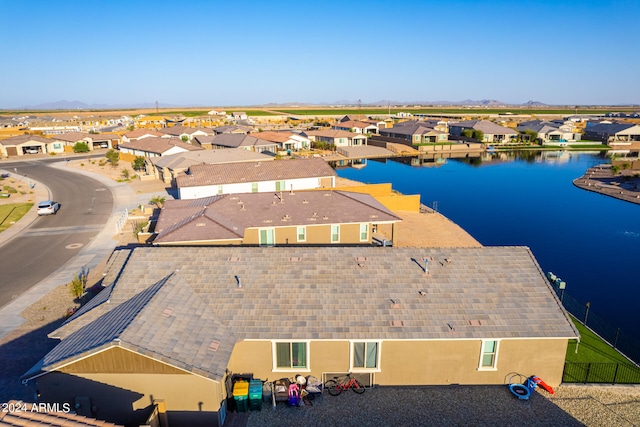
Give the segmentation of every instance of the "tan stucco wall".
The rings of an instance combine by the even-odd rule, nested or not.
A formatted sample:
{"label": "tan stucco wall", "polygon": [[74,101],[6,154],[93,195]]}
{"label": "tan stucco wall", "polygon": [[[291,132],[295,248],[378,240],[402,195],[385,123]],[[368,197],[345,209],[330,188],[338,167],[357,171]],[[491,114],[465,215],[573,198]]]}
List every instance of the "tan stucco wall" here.
{"label": "tan stucco wall", "polygon": [[351,192],[368,194],[375,197],[382,196],[388,196],[392,194],[392,184],[388,183],[381,184],[377,184],[363,185],[354,186],[336,187],[335,190]]}
{"label": "tan stucco wall", "polygon": [[73,405],[76,397],[88,397],[97,411],[91,415],[99,419],[103,419],[120,424],[134,421],[145,422],[139,418],[145,415],[144,408],[148,408],[152,403],[152,399],[164,399],[168,411],[181,414],[203,417],[209,421],[201,425],[215,425],[218,416],[217,412],[224,397],[222,392],[223,388],[221,384],[191,374],[177,375],[149,374],[68,374],[53,372],[37,379],[38,388],[41,393],[40,402],[67,402]]}
{"label": "tan stucco wall", "polygon": [[[528,339],[524,340],[500,340],[496,370],[479,370],[478,366],[480,358],[481,340],[405,341],[383,341],[380,350],[380,371],[374,373],[374,383],[381,385],[435,385],[458,384],[507,384],[512,373],[516,372],[526,376],[537,375],[554,388],[561,382],[567,345],[567,339]],[[233,372],[252,372],[256,378],[273,379],[292,376],[297,373],[310,374],[321,378],[323,372],[348,372],[350,365],[350,343],[346,341],[311,341],[310,346],[310,372],[292,371],[276,372],[272,370],[273,363],[272,346],[271,342],[259,341],[246,341],[236,344],[229,363],[229,369]]]}
{"label": "tan stucco wall", "polygon": [[[306,225],[306,238],[305,242],[297,242],[297,226],[285,227],[275,227],[275,245],[298,244],[331,244],[331,225]],[[371,224],[368,224],[368,240],[364,242],[360,241],[360,224],[340,224],[340,239],[338,243],[357,244],[365,244],[371,241]],[[243,244],[254,245],[259,244],[259,229],[255,228],[245,229],[244,239]],[[272,228],[266,223],[263,228]]]}

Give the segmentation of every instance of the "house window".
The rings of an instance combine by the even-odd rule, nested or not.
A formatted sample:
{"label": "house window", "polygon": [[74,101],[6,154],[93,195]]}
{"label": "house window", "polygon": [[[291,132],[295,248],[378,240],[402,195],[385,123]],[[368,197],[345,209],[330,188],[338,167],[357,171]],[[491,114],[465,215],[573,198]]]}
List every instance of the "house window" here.
{"label": "house window", "polygon": [[352,369],[378,369],[379,363],[379,342],[352,342],[352,346],[351,350],[352,356]]}
{"label": "house window", "polygon": [[479,369],[482,370],[492,370],[496,369],[497,364],[498,348],[498,341],[494,340],[483,340],[482,344],[480,360]]}
{"label": "house window", "polygon": [[368,239],[368,224],[360,224],[360,241],[367,241]]}
{"label": "house window", "polygon": [[306,240],[306,227],[304,226],[301,226],[297,227],[297,241],[300,242],[305,242]]}
{"label": "house window", "polygon": [[285,191],[286,189],[285,185],[285,181],[276,181],[276,191]]}
{"label": "house window", "polygon": [[332,243],[336,243],[340,241],[340,226],[338,225],[331,225],[331,241]]}
{"label": "house window", "polygon": [[218,195],[222,195],[223,193],[223,187],[222,185],[218,185],[217,192]]}
{"label": "house window", "polygon": [[259,232],[259,245],[272,246],[274,245],[275,239],[275,229],[273,228],[269,228],[267,229],[260,229]]}
{"label": "house window", "polygon": [[275,365],[274,370],[279,370],[308,369],[308,342],[276,342],[274,348],[275,346]]}
{"label": "house window", "polygon": [[257,193],[258,191],[258,183],[253,183],[251,184],[252,192],[253,193]]}

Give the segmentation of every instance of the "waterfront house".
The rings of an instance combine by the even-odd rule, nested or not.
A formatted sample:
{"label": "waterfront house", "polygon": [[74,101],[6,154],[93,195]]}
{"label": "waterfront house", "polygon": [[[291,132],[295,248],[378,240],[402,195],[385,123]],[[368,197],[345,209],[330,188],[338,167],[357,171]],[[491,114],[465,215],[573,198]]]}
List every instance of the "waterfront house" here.
{"label": "waterfront house", "polygon": [[580,132],[574,132],[572,126],[562,123],[539,120],[533,120],[520,123],[517,126],[517,130],[522,133],[528,132],[527,131],[536,133],[538,141],[544,144],[552,144],[552,145],[565,143],[582,139]]}
{"label": "waterfront house", "polygon": [[285,150],[298,151],[304,149],[308,149],[310,146],[310,140],[305,135],[286,131],[277,132],[273,131],[267,131],[254,133],[252,135],[259,139],[272,142],[277,144],[280,150]]}
{"label": "waterfront house", "polygon": [[431,123],[416,121],[411,121],[397,124],[393,127],[380,130],[380,135],[383,137],[396,139],[403,143],[408,143],[408,145],[414,145],[428,143],[447,142],[448,138],[448,133],[440,130],[436,130],[433,124]]}
{"label": "waterfront house", "polygon": [[336,173],[322,158],[312,158],[308,159],[294,159],[269,162],[240,163],[212,165],[195,165],[189,168],[188,173],[177,175],[176,182],[180,199],[194,199],[226,194],[285,191],[294,191],[321,188],[330,188],[335,186]]}
{"label": "waterfront house", "polygon": [[451,135],[457,136],[461,136],[465,130],[472,130],[481,131],[483,134],[483,138],[481,142],[490,143],[507,143],[517,139],[518,132],[512,129],[498,125],[494,123],[484,120],[468,120],[470,121],[454,122],[449,122],[449,131]]}
{"label": "waterfront house", "polygon": [[97,418],[122,423],[141,422],[154,408],[154,402],[161,400],[171,425],[222,425],[230,395],[225,383],[235,373],[252,373],[255,378],[280,378],[301,374],[326,379],[339,373],[355,372],[365,385],[402,386],[473,384],[504,385],[514,372],[542,377],[552,387],[561,382],[568,341],[579,335],[528,247],[438,248],[322,247],[144,247],[113,253],[103,283],[106,288],[50,336],[61,342],[23,376],[25,381],[36,381],[42,402],[72,402],[80,396],[92,403]]}
{"label": "waterfront house", "polygon": [[618,145],[626,143],[636,142],[640,141],[640,125],[623,122],[615,122],[613,123],[605,123],[595,124],[592,126],[587,126],[584,131],[583,139],[590,140],[601,141],[606,144],[611,144]]}
{"label": "waterfront house", "polygon": [[155,228],[154,245],[261,245],[276,246],[292,244],[297,245],[350,244],[372,245],[372,230],[391,224],[391,236],[396,223],[402,220],[368,194],[329,190],[315,191],[289,192],[230,194],[192,200],[168,200],[162,207]]}

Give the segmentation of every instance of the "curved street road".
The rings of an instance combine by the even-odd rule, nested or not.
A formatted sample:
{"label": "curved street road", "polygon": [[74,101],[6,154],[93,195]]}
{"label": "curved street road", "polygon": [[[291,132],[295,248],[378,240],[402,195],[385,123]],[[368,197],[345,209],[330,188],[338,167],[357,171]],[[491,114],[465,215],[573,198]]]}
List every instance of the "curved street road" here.
{"label": "curved street road", "polygon": [[17,175],[38,181],[49,188],[51,198],[59,202],[62,206],[56,215],[39,217],[22,232],[7,243],[0,246],[0,307],[3,307],[57,270],[81,251],[104,227],[111,215],[114,201],[111,192],[101,183],[89,177],[48,166],[46,160],[3,163],[0,166],[12,172],[17,168]]}

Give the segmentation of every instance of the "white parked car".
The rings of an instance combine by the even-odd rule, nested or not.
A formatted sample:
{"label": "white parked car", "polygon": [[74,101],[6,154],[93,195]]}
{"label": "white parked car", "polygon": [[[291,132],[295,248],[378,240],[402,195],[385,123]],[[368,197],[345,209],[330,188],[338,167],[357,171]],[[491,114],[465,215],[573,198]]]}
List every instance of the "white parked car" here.
{"label": "white parked car", "polygon": [[40,216],[47,215],[56,214],[60,207],[59,203],[58,202],[49,200],[50,201],[44,201],[39,203],[37,213]]}

